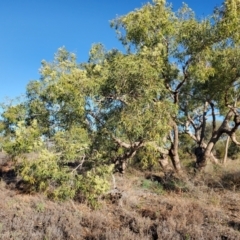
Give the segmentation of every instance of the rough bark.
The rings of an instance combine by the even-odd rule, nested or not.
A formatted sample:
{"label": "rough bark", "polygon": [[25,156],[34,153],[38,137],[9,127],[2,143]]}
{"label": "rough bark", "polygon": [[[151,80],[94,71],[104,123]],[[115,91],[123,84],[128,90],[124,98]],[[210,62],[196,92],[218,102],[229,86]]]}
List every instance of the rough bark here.
{"label": "rough bark", "polygon": [[[239,118],[237,117],[235,112],[231,109],[230,109],[226,116],[221,125],[217,130],[213,131],[212,136],[206,147],[204,151],[204,153],[201,157],[197,158],[197,166],[198,168],[202,168],[206,166],[207,162],[208,159],[211,158],[212,151],[215,145],[223,133],[227,133],[231,138],[233,141],[234,142],[235,138],[235,133],[237,129],[240,124]],[[235,124],[233,128],[231,130],[229,126],[229,121],[234,117],[234,120]],[[237,145],[238,143],[239,142],[235,142]]]}
{"label": "rough bark", "polygon": [[168,155],[166,154],[161,154],[160,158],[159,159],[159,163],[161,167],[164,171],[168,169],[169,167]]}
{"label": "rough bark", "polygon": [[230,139],[230,138],[228,135],[225,146],[225,151],[223,160],[223,164],[226,164],[228,156],[228,151]]}
{"label": "rough bark", "polygon": [[[198,116],[199,121],[198,124],[194,122],[195,121],[191,118],[187,112],[186,113],[188,119],[185,125],[186,129],[186,133],[196,142],[198,146],[195,149],[196,163],[196,167],[203,166],[201,165],[205,166],[206,162],[204,164],[204,159],[205,157],[210,158],[213,163],[218,164],[220,161],[216,158],[212,152],[212,150],[222,133],[222,129],[216,130],[216,115],[214,109],[214,104],[211,102],[206,101],[203,108],[202,118],[200,121],[200,116]],[[205,137],[206,125],[207,117],[207,113],[209,105],[210,105],[212,113],[212,136],[210,140],[207,145],[204,139]],[[191,133],[188,129],[190,125],[191,125],[194,130],[194,133]]]}
{"label": "rough bark", "polygon": [[143,146],[143,142],[137,142],[132,145],[126,143],[121,141],[120,140],[115,138],[114,140],[121,146],[129,150],[124,154],[120,156],[119,156],[112,161],[114,163],[115,167],[115,171],[124,174],[125,170],[127,166],[127,160],[131,158],[136,154],[137,150]]}
{"label": "rough bark", "polygon": [[181,166],[178,152],[179,138],[178,127],[176,123],[174,121],[173,126],[173,137],[170,150],[169,151],[169,156],[172,162],[174,168],[177,172],[181,171]]}
{"label": "rough bark", "polygon": [[196,164],[198,168],[202,168],[206,166],[207,162],[207,160],[211,158],[211,156],[212,150],[214,146],[219,138],[218,136],[218,139],[214,138],[212,138],[208,144],[206,149],[203,152],[203,154],[197,156],[197,160]]}
{"label": "rough bark", "polygon": [[178,153],[178,129],[176,124],[173,124],[175,130],[174,133],[174,138],[170,141],[172,142],[172,146],[169,150],[163,147],[158,146],[156,142],[155,141],[141,142],[127,143],[117,138],[112,135],[112,139],[113,139],[115,143],[124,148],[127,149],[126,153],[112,160],[112,161],[115,165],[115,171],[122,173],[124,173],[125,170],[127,166],[128,159],[132,158],[137,152],[139,149],[145,146],[150,145],[158,151],[160,156],[158,160],[158,161],[160,165],[164,171],[172,170],[172,168],[169,163],[168,158],[170,156],[172,163],[173,166],[176,171],[180,171],[181,167],[179,158]]}

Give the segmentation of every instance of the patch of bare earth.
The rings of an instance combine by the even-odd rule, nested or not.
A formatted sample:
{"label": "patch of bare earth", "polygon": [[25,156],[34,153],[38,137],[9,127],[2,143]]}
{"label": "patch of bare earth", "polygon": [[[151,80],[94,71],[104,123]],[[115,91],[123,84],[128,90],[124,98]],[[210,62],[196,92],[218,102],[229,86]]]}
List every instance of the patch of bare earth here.
{"label": "patch of bare earth", "polygon": [[58,240],[62,239],[111,240],[121,240],[180,239],[240,239],[240,191],[232,182],[231,189],[223,185],[228,181],[217,177],[214,184],[213,179],[200,177],[151,175],[147,176],[140,172],[131,170],[125,176],[115,175],[115,189],[99,199],[100,205],[99,209],[93,210],[85,204],[76,201],[60,202],[49,201],[43,195],[26,195],[12,188],[12,183],[7,183],[2,179],[0,183],[0,239],[4,240],[17,239],[32,240],[47,239]]}

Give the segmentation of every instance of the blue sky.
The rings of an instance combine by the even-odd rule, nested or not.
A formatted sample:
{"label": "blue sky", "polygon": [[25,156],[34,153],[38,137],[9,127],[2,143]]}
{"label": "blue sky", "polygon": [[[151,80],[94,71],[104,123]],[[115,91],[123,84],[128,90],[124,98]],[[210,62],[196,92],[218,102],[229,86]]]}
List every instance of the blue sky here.
{"label": "blue sky", "polygon": [[[0,0],[0,101],[4,101],[6,96],[12,98],[25,93],[26,84],[31,80],[39,79],[38,70],[43,59],[51,61],[55,52],[60,47],[65,46],[68,51],[76,53],[79,61],[87,61],[89,50],[92,44],[100,42],[104,44],[107,49],[116,48],[120,48],[121,46],[116,37],[114,30],[110,28],[109,21],[118,16],[126,14],[136,8],[139,8],[148,1],[144,0],[20,0]],[[221,4],[223,0],[184,0],[195,11],[197,16],[205,16],[211,13],[214,7]],[[182,4],[182,0],[169,0],[173,5],[174,10],[178,9]]]}

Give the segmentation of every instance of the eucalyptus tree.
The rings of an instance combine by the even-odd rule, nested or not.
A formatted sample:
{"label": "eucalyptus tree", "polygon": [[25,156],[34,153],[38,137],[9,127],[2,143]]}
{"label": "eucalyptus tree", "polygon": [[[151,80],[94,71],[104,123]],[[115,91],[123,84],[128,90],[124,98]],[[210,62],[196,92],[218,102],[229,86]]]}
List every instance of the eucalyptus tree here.
{"label": "eucalyptus tree", "polygon": [[41,79],[32,81],[28,84],[27,89],[28,114],[30,119],[37,119],[42,129],[43,134],[45,134],[51,137],[57,130],[69,130],[73,125],[76,126],[85,127],[85,119],[86,93],[88,88],[90,88],[86,75],[86,71],[84,71],[76,61],[76,57],[74,53],[70,53],[64,48],[60,48],[55,55],[53,62],[42,61],[40,71]]}
{"label": "eucalyptus tree", "polygon": [[[113,21],[112,26],[116,28],[119,34],[120,40],[129,48],[126,54],[114,51],[105,54],[105,59],[103,50],[99,50],[99,46],[95,46],[92,52],[100,57],[101,61],[97,60],[95,56],[90,58],[95,60],[90,63],[92,67],[90,76],[96,79],[101,79],[99,91],[99,108],[102,109],[103,116],[102,131],[108,131],[108,137],[113,143],[112,149],[116,148],[119,153],[115,157],[115,161],[125,165],[127,159],[135,155],[140,148],[150,148],[152,152],[154,151],[158,152],[158,158],[164,166],[166,161],[161,161],[161,156],[170,155],[175,169],[180,170],[180,164],[178,156],[178,129],[175,119],[177,115],[177,104],[171,99],[171,95],[168,88],[166,88],[167,82],[163,80],[166,76],[174,80],[178,72],[177,66],[168,63],[168,53],[165,45],[169,44],[166,36],[172,36],[175,31],[176,18],[170,7],[165,7],[164,3],[160,1],[156,1],[153,5],[149,4],[145,5],[142,9],[132,12],[127,15]],[[121,35],[124,31],[127,35]],[[168,134],[172,127],[173,131]]]}
{"label": "eucalyptus tree", "polygon": [[141,148],[151,148],[158,151],[164,151],[163,141],[170,129],[168,124],[171,120],[171,115],[176,114],[176,106],[169,100],[167,91],[162,81],[159,81],[159,74],[148,59],[144,58],[139,54],[124,54],[115,50],[107,52],[102,45],[95,45],[92,49],[89,63],[85,66],[87,70],[89,78],[98,83],[99,86],[95,97],[93,101],[96,111],[89,111],[96,125],[96,139],[94,147],[101,153],[103,158],[107,158],[114,162],[119,171],[124,171],[128,159],[132,158]]}
{"label": "eucalyptus tree", "polygon": [[[204,47],[200,55],[198,56],[197,65],[189,71],[192,79],[183,86],[181,97],[181,110],[186,119],[185,124],[185,130],[196,142],[199,146],[196,150],[197,159],[197,163],[199,167],[205,166],[208,158],[212,158],[216,162],[217,162],[212,153],[214,146],[223,134],[227,134],[235,144],[239,145],[236,139],[235,134],[239,125],[239,91],[240,69],[239,61],[240,57],[239,46],[239,22],[240,1],[227,1],[220,7],[216,9],[214,13],[209,19],[209,29],[208,38],[200,40]],[[212,132],[211,136],[207,142],[205,140],[206,130],[206,122],[211,114]],[[217,119],[217,113],[224,119],[218,127],[216,123]]]}
{"label": "eucalyptus tree", "polygon": [[89,150],[91,134],[91,127],[88,123],[86,113],[86,109],[88,105],[88,101],[89,91],[92,87],[92,83],[88,81],[87,74],[85,70],[77,63],[75,54],[69,52],[64,48],[59,48],[52,62],[42,61],[40,71],[41,76],[39,80],[30,81],[27,87],[25,106],[25,113],[24,123],[26,127],[31,127],[33,122],[37,124],[41,138],[45,143],[58,157],[59,164],[65,165],[67,163],[71,162],[76,165],[82,164],[87,158],[86,156]]}
{"label": "eucalyptus tree", "polygon": [[[173,12],[172,7],[163,0],[155,0],[146,5],[112,21],[111,25],[116,29],[119,39],[127,49],[125,53],[115,50],[107,51],[100,43],[92,47],[88,63],[78,64],[75,55],[68,52],[63,48],[59,49],[52,63],[43,61],[40,71],[41,79],[30,82],[27,87],[27,99],[24,106],[25,124],[31,126],[35,119],[39,127],[39,134],[48,139],[54,140],[57,152],[61,152],[62,158],[68,161],[79,158],[84,160],[87,156],[92,161],[113,162],[122,172],[128,160],[138,154],[147,161],[152,158],[159,161],[162,166],[166,165],[166,154],[171,158],[174,167],[178,172],[181,168],[179,156],[179,134],[186,133],[197,143],[196,153],[199,167],[205,165],[209,157],[214,158],[212,154],[213,147],[224,133],[229,135],[234,143],[240,144],[236,141],[235,133],[240,123],[238,106],[239,102],[239,40],[240,26],[239,22],[240,10],[239,0],[226,0],[221,7],[215,9],[212,15],[202,19],[196,18],[195,13],[184,4],[178,11]],[[210,113],[212,120],[212,134],[209,141],[205,139],[207,117]],[[216,114],[217,110],[224,119],[219,128],[216,124]]]}
{"label": "eucalyptus tree", "polygon": [[[2,115],[2,120],[0,123],[0,131],[9,136],[3,144],[3,149],[8,153],[15,157],[18,173],[22,178],[23,182],[27,184],[26,191],[32,192],[37,191],[45,192],[50,198],[61,199],[73,198],[80,192],[92,204],[96,204],[96,197],[110,188],[108,176],[112,173],[113,165],[104,165],[100,163],[95,155],[90,152],[92,134],[95,126],[91,126],[89,120],[87,111],[91,108],[90,99],[94,89],[95,83],[90,81],[87,75],[87,71],[76,62],[76,56],[70,53],[64,48],[60,48],[56,54],[52,62],[43,61],[40,70],[41,78],[30,82],[27,87],[26,100],[21,104],[14,106],[7,107]],[[50,145],[46,145],[46,142],[52,141]]]}
{"label": "eucalyptus tree", "polygon": [[[162,83],[165,88],[168,92],[171,103],[175,104],[179,111],[177,115],[171,114],[170,124],[172,128],[169,138],[171,142],[169,150],[169,155],[175,163],[179,162],[178,151],[178,141],[179,129],[182,130],[190,125],[193,127],[187,131],[197,143],[198,147],[196,152],[198,160],[199,166],[204,166],[211,155],[212,149],[223,133],[226,133],[238,144],[235,138],[235,132],[239,124],[238,99],[236,95],[234,99],[235,106],[232,101],[234,92],[238,92],[239,70],[239,15],[240,7],[239,0],[226,0],[221,7],[215,9],[212,15],[202,19],[197,19],[193,11],[185,5],[175,13],[172,11],[171,6],[166,4],[164,0],[156,0],[151,4],[147,4],[140,9],[134,11],[113,21],[112,25],[117,31],[119,38],[127,48],[129,53],[141,56],[142,61],[148,61],[153,69],[158,72],[158,81]],[[203,142],[205,129],[206,117],[210,111],[212,115],[212,121],[213,131],[211,139],[205,143]],[[225,118],[219,129],[216,128],[216,110],[219,110],[221,115],[225,114]],[[162,101],[161,97],[155,97],[153,101],[158,102]],[[196,125],[196,121],[199,121],[198,128]],[[231,128],[230,121],[234,122]],[[190,117],[191,114],[196,116]]]}

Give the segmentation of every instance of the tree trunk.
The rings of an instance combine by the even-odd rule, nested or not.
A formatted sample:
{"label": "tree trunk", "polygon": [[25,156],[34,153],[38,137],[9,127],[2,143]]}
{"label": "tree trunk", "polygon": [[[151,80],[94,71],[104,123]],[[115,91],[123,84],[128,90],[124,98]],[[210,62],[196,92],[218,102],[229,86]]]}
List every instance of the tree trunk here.
{"label": "tree trunk", "polygon": [[206,148],[201,147],[201,146],[195,149],[196,161],[196,167],[199,168],[204,168],[206,165],[209,158],[215,159],[215,158],[212,154],[213,147],[214,147],[216,143],[219,139],[222,133],[222,129],[220,128],[219,130],[214,133],[206,147]]}
{"label": "tree trunk", "polygon": [[159,159],[159,163],[164,172],[170,170],[172,170],[172,168],[169,164],[168,155],[170,154],[161,154],[160,158]]}
{"label": "tree trunk", "polygon": [[178,152],[177,152],[173,149],[171,148],[169,152],[169,155],[171,159],[174,169],[178,172],[181,171],[181,166],[179,157]]}
{"label": "tree trunk", "polygon": [[136,142],[134,145],[130,146],[132,145],[119,141],[121,140],[116,139],[114,140],[121,144],[118,145],[124,146],[129,150],[124,154],[112,160],[115,166],[115,171],[124,174],[127,166],[128,159],[132,158],[136,154],[137,150],[143,146],[143,142]]}
{"label": "tree trunk", "polygon": [[178,151],[178,147],[179,141],[178,136],[179,138],[178,127],[177,125],[174,121],[173,126],[173,133],[174,135],[170,150],[169,151],[169,155],[172,162],[174,168],[177,172],[181,171],[181,167]]}
{"label": "tree trunk", "polygon": [[225,148],[225,152],[223,162],[224,166],[226,164],[228,156],[228,150],[229,146],[230,136],[228,136],[226,142]]}
{"label": "tree trunk", "polygon": [[[235,133],[237,129],[240,124],[240,120],[236,117],[238,117],[233,110],[229,110],[229,111],[226,116],[218,130],[213,132],[212,136],[203,153],[197,156],[196,154],[197,160],[196,166],[199,168],[202,168],[206,166],[207,162],[208,159],[211,158],[212,150],[216,143],[219,139],[223,133],[227,133],[231,138],[234,142]],[[229,122],[232,118],[234,115],[234,119],[235,125],[231,130],[229,127]]]}

